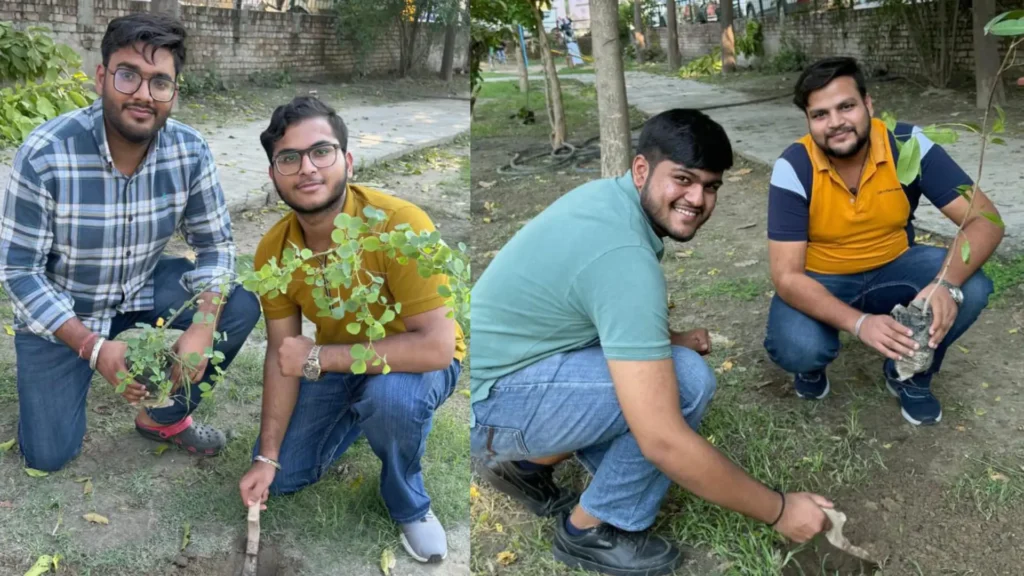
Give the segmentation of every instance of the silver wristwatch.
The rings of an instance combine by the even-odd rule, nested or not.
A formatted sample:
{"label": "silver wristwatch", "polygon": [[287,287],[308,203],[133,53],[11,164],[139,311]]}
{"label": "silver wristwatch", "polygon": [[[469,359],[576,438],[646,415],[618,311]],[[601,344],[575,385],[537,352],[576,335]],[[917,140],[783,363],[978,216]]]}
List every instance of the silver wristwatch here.
{"label": "silver wristwatch", "polygon": [[943,280],[938,281],[938,284],[948,290],[952,298],[958,307],[962,305],[964,298],[963,292],[960,287],[954,285],[943,279]]}
{"label": "silver wristwatch", "polygon": [[322,374],[319,356],[322,346],[318,345],[315,345],[310,352],[303,367],[303,376],[310,381],[315,381],[319,380]]}

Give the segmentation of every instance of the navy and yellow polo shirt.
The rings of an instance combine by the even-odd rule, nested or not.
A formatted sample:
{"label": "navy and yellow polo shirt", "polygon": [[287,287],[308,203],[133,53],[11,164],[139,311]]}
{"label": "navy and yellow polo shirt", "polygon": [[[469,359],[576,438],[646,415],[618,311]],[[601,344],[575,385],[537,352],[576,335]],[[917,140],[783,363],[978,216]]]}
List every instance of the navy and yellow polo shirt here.
{"label": "navy and yellow polo shirt", "polygon": [[[895,260],[914,243],[913,216],[922,194],[939,209],[958,197],[957,187],[973,181],[941,147],[929,139],[919,127],[899,122],[891,133],[880,119],[873,119],[871,124],[870,147],[858,194],[851,193],[824,153],[813,141],[809,134],[787,148],[774,166],[770,184],[768,214],[768,238],[774,241],[807,241],[806,270],[826,274],[850,274],[873,270]],[[921,153],[921,173],[909,186],[902,186],[898,179],[896,169],[899,156],[894,139],[904,142],[911,137],[918,139]]]}

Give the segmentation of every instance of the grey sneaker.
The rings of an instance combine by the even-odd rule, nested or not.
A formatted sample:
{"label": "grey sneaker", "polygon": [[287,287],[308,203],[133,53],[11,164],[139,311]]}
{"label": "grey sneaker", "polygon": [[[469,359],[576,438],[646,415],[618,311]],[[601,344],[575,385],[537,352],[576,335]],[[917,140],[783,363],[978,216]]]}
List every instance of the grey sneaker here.
{"label": "grey sneaker", "polygon": [[429,509],[425,517],[417,521],[401,524],[401,541],[404,548],[415,560],[425,563],[439,563],[447,557],[447,543],[445,530],[432,511]]}

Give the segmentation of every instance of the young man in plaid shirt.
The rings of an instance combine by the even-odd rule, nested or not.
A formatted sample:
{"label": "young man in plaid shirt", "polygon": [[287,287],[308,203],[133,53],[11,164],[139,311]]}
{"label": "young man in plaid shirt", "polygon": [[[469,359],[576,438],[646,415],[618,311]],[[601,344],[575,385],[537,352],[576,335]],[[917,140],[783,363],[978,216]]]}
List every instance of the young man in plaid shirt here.
{"label": "young man in plaid shirt", "polygon": [[[117,372],[126,371],[126,345],[113,339],[139,322],[154,325],[201,290],[199,310],[216,315],[217,323],[191,323],[191,314],[183,314],[171,327],[184,330],[174,346],[179,355],[200,354],[213,344],[214,329],[228,335],[214,347],[225,355],[221,368],[228,366],[261,315],[257,298],[241,289],[217,298],[219,280],[234,272],[235,252],[229,216],[211,152],[197,131],[168,118],[177,95],[176,78],[185,60],[185,29],[178,21],[154,14],[134,14],[111,21],[102,42],[102,64],[97,67],[96,86],[101,98],[90,106],[63,115],[38,127],[18,150],[6,193],[0,199],[0,280],[13,303],[15,315],[20,448],[28,467],[55,472],[80,453],[86,426],[86,397],[95,370],[112,385],[118,385]],[[140,410],[134,424],[143,437],[172,443],[194,453],[213,455],[225,445],[224,435],[214,428],[192,422],[190,415],[200,402],[199,382],[208,381],[213,368],[205,361],[191,374],[172,376],[180,385],[168,407]],[[163,257],[164,247],[179,229],[196,254],[196,261]],[[132,382],[122,395],[133,405],[147,396],[142,386]]]}

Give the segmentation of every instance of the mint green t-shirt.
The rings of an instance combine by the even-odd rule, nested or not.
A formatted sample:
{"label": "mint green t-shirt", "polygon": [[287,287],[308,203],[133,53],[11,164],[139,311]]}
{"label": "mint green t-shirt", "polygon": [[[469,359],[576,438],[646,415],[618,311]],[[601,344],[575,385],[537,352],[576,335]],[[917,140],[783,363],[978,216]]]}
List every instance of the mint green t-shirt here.
{"label": "mint green t-shirt", "polygon": [[671,357],[666,286],[660,263],[665,246],[653,230],[641,205],[638,191],[629,172],[621,178],[592,181],[565,194],[519,230],[494,258],[472,290],[471,403],[486,399],[494,381],[555,354],[600,344],[606,358],[613,360],[657,360]]}

